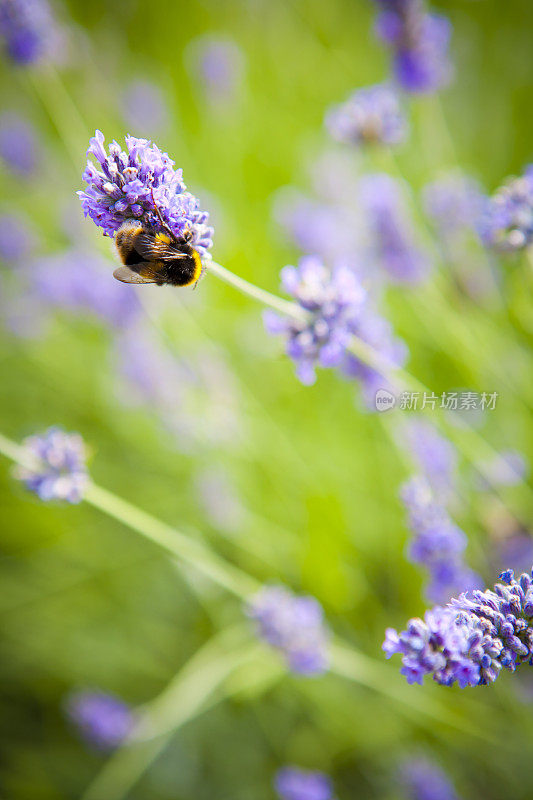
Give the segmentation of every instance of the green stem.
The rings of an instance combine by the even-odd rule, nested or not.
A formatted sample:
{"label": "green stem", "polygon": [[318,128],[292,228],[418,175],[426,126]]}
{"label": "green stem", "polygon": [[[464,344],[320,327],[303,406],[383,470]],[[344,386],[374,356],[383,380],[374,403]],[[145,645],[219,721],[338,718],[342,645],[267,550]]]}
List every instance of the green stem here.
{"label": "green stem", "polygon": [[267,306],[285,315],[287,315],[299,320],[305,321],[308,316],[307,312],[295,303],[283,299],[244,280],[216,262],[210,262],[207,270],[242,293]]}
{"label": "green stem", "polygon": [[165,749],[178,729],[231,694],[232,686],[220,691],[231,674],[250,662],[257,662],[260,656],[260,649],[257,643],[243,645],[243,629],[237,628],[218,633],[185,664],[163,692],[152,701],[139,709],[138,720],[127,741],[112,755],[82,796],[82,800],[121,800],[128,794],[145,772]]}
{"label": "green stem", "polygon": [[[189,538],[177,530],[103,488],[91,482],[87,488],[84,497],[85,501],[137,532],[196,569],[227,590],[241,598],[245,599],[258,590],[260,585],[256,580],[208,549],[204,545]],[[31,469],[36,468],[36,460],[21,447],[0,434],[0,453],[17,463]]]}

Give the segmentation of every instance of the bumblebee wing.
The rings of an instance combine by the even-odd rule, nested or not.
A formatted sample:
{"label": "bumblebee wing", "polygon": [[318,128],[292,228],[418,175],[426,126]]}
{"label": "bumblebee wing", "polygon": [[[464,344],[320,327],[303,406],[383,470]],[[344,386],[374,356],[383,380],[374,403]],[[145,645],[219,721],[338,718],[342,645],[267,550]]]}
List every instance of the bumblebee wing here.
{"label": "bumblebee wing", "polygon": [[186,255],[181,253],[166,234],[156,234],[155,236],[148,234],[142,234],[137,237],[135,245],[135,249],[143,258],[151,261],[156,260],[167,260],[186,257]]}
{"label": "bumblebee wing", "polygon": [[157,274],[151,270],[142,269],[142,274],[134,271],[128,267],[122,266],[113,271],[113,276],[118,280],[125,283],[134,284],[144,284],[157,283],[160,279]]}

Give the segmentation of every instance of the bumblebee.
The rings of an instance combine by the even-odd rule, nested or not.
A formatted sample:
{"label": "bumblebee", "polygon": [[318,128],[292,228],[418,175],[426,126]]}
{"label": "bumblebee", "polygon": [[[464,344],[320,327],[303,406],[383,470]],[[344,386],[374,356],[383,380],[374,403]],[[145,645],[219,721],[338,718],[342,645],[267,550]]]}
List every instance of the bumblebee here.
{"label": "bumblebee", "polygon": [[154,206],[160,222],[162,231],[135,219],[126,219],[116,234],[116,246],[123,265],[115,270],[113,274],[116,279],[125,283],[137,284],[154,283],[158,285],[168,284],[181,287],[197,283],[203,272],[200,256],[191,244],[192,232],[188,229],[180,238],[176,237],[164,220],[154,200]]}

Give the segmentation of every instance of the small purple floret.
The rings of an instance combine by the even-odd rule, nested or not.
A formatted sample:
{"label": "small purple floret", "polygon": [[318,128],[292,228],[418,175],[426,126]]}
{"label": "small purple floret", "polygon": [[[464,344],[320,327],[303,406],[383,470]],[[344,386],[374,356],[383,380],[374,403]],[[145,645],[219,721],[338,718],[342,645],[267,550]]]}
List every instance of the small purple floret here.
{"label": "small purple floret", "polygon": [[90,745],[98,750],[107,751],[115,749],[127,738],[134,725],[134,716],[129,706],[116,696],[99,691],[83,690],[71,694],[67,699],[66,706],[66,713],[78,730],[82,738]]}
{"label": "small purple floret", "polygon": [[333,792],[333,788],[331,780],[326,774],[316,771],[307,771],[291,766],[280,769],[276,774],[274,784],[277,793],[282,800],[331,800]]}
{"label": "small purple floret", "polygon": [[387,145],[397,145],[405,140],[407,133],[407,123],[398,93],[392,85],[380,84],[356,90],[343,104],[331,108],[326,117],[326,125],[331,135],[335,140],[350,144],[381,143]]}
{"label": "small purple floret", "polygon": [[528,247],[533,241],[533,164],[528,166],[523,176],[511,179],[505,184],[490,198],[486,202],[479,226],[482,240],[485,245],[500,251],[509,252],[517,251]]}
{"label": "small purple floret", "polygon": [[283,652],[289,667],[295,673],[307,676],[319,675],[325,672],[329,666],[328,647],[329,636],[324,620],[323,610],[319,602],[311,596],[295,595],[283,586],[266,586],[250,600],[247,607],[247,614],[256,622],[258,635],[268,643]]}
{"label": "small purple floret", "polygon": [[26,488],[35,493],[42,501],[58,500],[67,501],[74,504],[81,502],[89,480],[86,464],[86,448],[80,435],[76,433],[67,433],[59,427],[51,427],[39,436],[32,436],[23,440],[22,447],[37,461],[34,467],[17,466],[14,471],[15,476],[25,484]]}

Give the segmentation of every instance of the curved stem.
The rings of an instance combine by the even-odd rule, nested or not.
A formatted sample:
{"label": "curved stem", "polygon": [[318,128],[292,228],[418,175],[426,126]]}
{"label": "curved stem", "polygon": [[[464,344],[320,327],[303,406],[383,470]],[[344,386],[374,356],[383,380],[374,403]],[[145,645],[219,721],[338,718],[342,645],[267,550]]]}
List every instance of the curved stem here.
{"label": "curved stem", "polygon": [[210,262],[207,267],[208,271],[221,279],[242,293],[267,306],[285,315],[291,316],[296,319],[303,320],[307,319],[307,313],[299,306],[295,303],[286,300],[258,287],[233,273],[221,265],[215,262]]}

